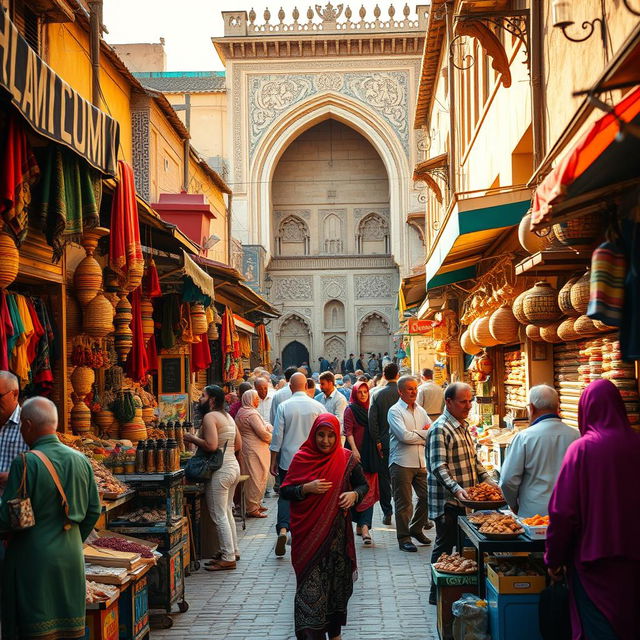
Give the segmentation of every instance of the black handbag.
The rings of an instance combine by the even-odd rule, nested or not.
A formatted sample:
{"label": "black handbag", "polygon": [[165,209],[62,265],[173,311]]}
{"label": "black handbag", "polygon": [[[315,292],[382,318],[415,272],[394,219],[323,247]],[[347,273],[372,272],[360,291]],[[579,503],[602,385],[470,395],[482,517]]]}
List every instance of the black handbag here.
{"label": "black handbag", "polygon": [[210,480],[214,472],[221,468],[228,443],[228,441],[224,444],[224,449],[219,448],[211,453],[199,448],[194,456],[188,460],[185,466],[185,475],[187,480],[191,482],[206,482]]}
{"label": "black handbag", "polygon": [[553,583],[542,591],[540,595],[539,606],[539,627],[541,636],[545,640],[570,640],[572,636],[570,616],[569,597],[568,587],[564,581]]}

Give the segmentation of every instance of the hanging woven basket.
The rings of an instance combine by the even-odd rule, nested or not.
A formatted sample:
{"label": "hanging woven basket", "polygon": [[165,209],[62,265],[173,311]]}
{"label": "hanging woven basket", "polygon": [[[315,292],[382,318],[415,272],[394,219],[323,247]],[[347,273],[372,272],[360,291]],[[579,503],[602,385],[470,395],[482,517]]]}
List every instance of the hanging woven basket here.
{"label": "hanging woven basket", "polygon": [[598,330],[594,323],[592,319],[585,315],[580,315],[575,321],[574,326],[575,332],[582,337],[598,333]]}
{"label": "hanging woven basket", "polygon": [[153,317],[153,305],[151,301],[147,299],[143,299],[141,302],[141,306],[142,326],[144,342],[146,344],[153,334],[155,327]]}
{"label": "hanging woven basket", "polygon": [[93,299],[102,288],[103,281],[102,276],[102,270],[96,259],[91,255],[87,255],[78,265],[74,273],[73,280],[75,295],[79,303],[84,307]]}
{"label": "hanging woven basket", "polygon": [[90,392],[95,380],[95,373],[92,368],[85,366],[76,366],[70,377],[74,392],[81,400]]}
{"label": "hanging woven basket", "polygon": [[514,299],[512,309],[514,316],[520,324],[527,325],[529,322],[527,317],[524,313],[524,309],[523,306],[527,291],[525,291],[520,294]]}
{"label": "hanging woven basket", "polygon": [[531,230],[531,213],[527,213],[522,219],[518,228],[518,238],[521,245],[528,253],[533,254],[543,250],[550,245],[554,238],[553,232],[549,232],[547,235],[541,236]]}
{"label": "hanging woven basket", "polygon": [[125,325],[121,325],[115,332],[115,348],[122,362],[126,362],[128,356],[132,347],[132,332],[129,326]]}
{"label": "hanging woven basket", "polygon": [[539,342],[543,340],[542,339],[540,333],[540,327],[536,325],[530,324],[526,326],[526,337],[535,342]]}
{"label": "hanging woven basket", "polygon": [[5,288],[11,285],[15,280],[19,271],[19,252],[12,237],[6,231],[0,231],[0,288]]}
{"label": "hanging woven basket", "polygon": [[490,331],[490,316],[485,316],[477,320],[474,330],[474,341],[484,347],[490,347],[499,344],[499,341],[494,338]]}
{"label": "hanging woven basket", "polygon": [[571,288],[570,297],[571,303],[574,310],[578,315],[582,315],[586,314],[588,306],[590,294],[590,270],[587,270],[580,278],[575,281]]}
{"label": "hanging woven basket", "polygon": [[577,313],[571,302],[571,291],[573,286],[578,280],[579,276],[574,276],[563,285],[558,294],[558,305],[562,313],[569,316],[576,316]]}
{"label": "hanging woven basket", "polygon": [[553,231],[557,239],[563,244],[577,251],[591,248],[600,236],[602,231],[603,221],[603,216],[599,213],[590,213],[564,222],[558,223],[553,226]]}
{"label": "hanging woven basket", "polygon": [[518,342],[518,333],[520,325],[509,305],[503,305],[491,315],[489,322],[489,329],[491,334],[498,343],[507,344]]}
{"label": "hanging woven basket", "polygon": [[84,332],[90,336],[97,338],[105,337],[114,331],[114,326],[113,322],[114,312],[112,304],[109,301],[102,293],[98,293],[87,305],[85,309],[83,322]]}
{"label": "hanging woven basket", "polygon": [[190,308],[192,330],[194,335],[200,335],[206,333],[208,329],[208,325],[206,317],[206,313],[203,305],[195,303],[191,305],[191,310]]}
{"label": "hanging woven basket", "polygon": [[543,341],[551,343],[558,343],[563,341],[558,334],[558,329],[561,322],[557,322],[541,327],[540,328],[540,336]]}
{"label": "hanging woven basket", "polygon": [[526,293],[524,300],[523,307],[524,313],[531,324],[542,326],[548,325],[558,319],[561,315],[557,300],[557,293],[553,287],[546,281],[539,281],[530,289]]}
{"label": "hanging woven basket", "polygon": [[476,344],[471,338],[469,330],[465,330],[462,334],[460,338],[460,343],[462,350],[466,353],[470,355],[475,355],[481,352],[481,347]]}
{"label": "hanging woven basket", "polygon": [[215,341],[219,339],[219,333],[218,328],[215,322],[211,322],[208,327],[207,334],[208,340],[213,341]]}
{"label": "hanging woven basket", "polygon": [[557,333],[563,342],[568,342],[576,340],[581,336],[576,332],[574,327],[575,319],[574,317],[570,317],[561,322],[558,328]]}

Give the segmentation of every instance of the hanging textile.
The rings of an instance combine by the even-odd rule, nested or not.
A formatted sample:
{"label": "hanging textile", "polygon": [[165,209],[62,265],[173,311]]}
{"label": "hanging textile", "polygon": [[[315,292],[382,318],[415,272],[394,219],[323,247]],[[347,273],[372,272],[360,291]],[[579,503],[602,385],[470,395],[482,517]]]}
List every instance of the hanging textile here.
{"label": "hanging textile", "polygon": [[157,372],[159,367],[158,358],[157,346],[155,337],[155,333],[147,342],[146,350],[147,358],[147,364],[148,372],[153,373]]}
{"label": "hanging textile", "polygon": [[612,327],[621,327],[624,305],[624,295],[625,277],[627,272],[626,261],[623,249],[616,243],[607,241],[599,246],[592,254],[590,277],[590,298],[586,315],[591,318],[599,320]]}
{"label": "hanging textile", "polygon": [[240,365],[239,361],[240,353],[240,347],[238,334],[236,330],[232,312],[227,306],[222,319],[221,343],[223,358],[223,381],[227,382],[235,380],[240,376]]}
{"label": "hanging textile", "polygon": [[191,346],[191,353],[190,364],[191,372],[195,372],[207,369],[210,365],[212,361],[210,348],[206,332],[198,337],[200,338],[198,342],[194,342]]}
{"label": "hanging textile", "polygon": [[257,326],[258,344],[260,364],[270,370],[271,366],[271,362],[270,358],[271,348],[270,342],[266,331],[266,327],[263,323]]}
{"label": "hanging textile", "polygon": [[160,334],[161,342],[161,347],[167,349],[174,347],[176,342],[176,335],[179,331],[180,325],[180,303],[178,294],[168,294],[162,297],[162,317]]}
{"label": "hanging textile", "polygon": [[28,214],[32,198],[31,193],[31,188],[39,177],[40,170],[27,138],[24,128],[15,115],[11,114],[8,121],[7,136],[2,159],[2,172],[0,172],[0,207],[6,230],[10,232],[14,237],[18,246],[24,241],[28,231]]}
{"label": "hanging textile", "polygon": [[11,360],[11,369],[20,380],[21,386],[25,386],[29,383],[30,363],[28,357],[28,352],[30,343],[34,336],[34,328],[28,308],[26,304],[26,300],[23,295],[17,294],[14,296],[17,310],[22,326],[22,330],[19,335],[15,345]]}
{"label": "hanging textile", "polygon": [[132,348],[126,362],[126,367],[127,375],[135,382],[141,382],[145,380],[148,368],[147,352],[145,347],[142,323],[141,300],[141,287],[137,287],[130,295],[132,310],[132,319],[131,323],[132,337]]}
{"label": "hanging textile", "polygon": [[53,259],[56,263],[61,257],[66,244],[80,241],[84,231],[99,226],[99,213],[102,197],[102,179],[100,174],[94,170],[74,153],[56,145],[50,145],[43,165],[41,185],[39,193],[39,226],[53,250]]}
{"label": "hanging textile", "polygon": [[157,268],[153,259],[148,262],[143,282],[143,287],[146,297],[151,298],[160,297],[162,294],[160,282]]}
{"label": "hanging textile", "polygon": [[180,340],[182,343],[189,344],[200,342],[200,338],[196,335],[193,332],[191,320],[191,308],[189,303],[183,303],[180,307],[180,327],[181,331],[180,336]]}
{"label": "hanging textile", "polygon": [[36,350],[35,357],[32,363],[32,377],[33,383],[37,385],[37,394],[44,394],[51,391],[53,381],[52,362],[56,358],[55,349],[55,332],[45,303],[39,298],[32,299],[40,323],[44,331],[37,345]]}
{"label": "hanging textile", "polygon": [[118,161],[119,179],[113,198],[111,213],[111,226],[109,256],[109,265],[118,277],[119,286],[130,292],[141,284],[144,266],[140,236],[137,204],[133,168],[123,161]]}
{"label": "hanging textile", "polygon": [[239,338],[240,354],[241,358],[246,359],[250,358],[251,354],[251,337],[243,332],[239,332]]}
{"label": "hanging textile", "polygon": [[4,289],[0,291],[0,369],[5,370],[9,370],[9,359],[8,340],[13,334],[14,330],[8,305],[6,292]]}
{"label": "hanging textile", "polygon": [[30,298],[25,298],[25,301],[29,315],[34,328],[34,332],[27,349],[27,358],[29,363],[32,363],[35,359],[39,342],[45,331],[36,312],[35,306]]}

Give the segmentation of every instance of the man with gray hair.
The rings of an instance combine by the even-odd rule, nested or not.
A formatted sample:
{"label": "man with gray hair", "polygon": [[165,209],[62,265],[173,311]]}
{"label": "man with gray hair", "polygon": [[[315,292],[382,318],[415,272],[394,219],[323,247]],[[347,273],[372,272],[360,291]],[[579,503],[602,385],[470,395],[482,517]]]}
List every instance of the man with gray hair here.
{"label": "man with gray hair", "polygon": [[527,518],[537,514],[548,515],[548,504],[566,451],[570,444],[579,438],[579,431],[563,423],[559,416],[559,397],[555,389],[547,385],[539,385],[530,389],[528,411],[531,425],[514,436],[507,450],[506,457],[501,469],[500,486],[511,509],[520,516]]}
{"label": "man with gray hair", "polygon": [[12,372],[0,370],[0,426],[0,472],[0,497],[7,482],[10,466],[14,458],[24,451],[29,449],[21,434],[20,429],[20,421],[21,409],[18,403],[19,393],[19,383],[17,378]]}

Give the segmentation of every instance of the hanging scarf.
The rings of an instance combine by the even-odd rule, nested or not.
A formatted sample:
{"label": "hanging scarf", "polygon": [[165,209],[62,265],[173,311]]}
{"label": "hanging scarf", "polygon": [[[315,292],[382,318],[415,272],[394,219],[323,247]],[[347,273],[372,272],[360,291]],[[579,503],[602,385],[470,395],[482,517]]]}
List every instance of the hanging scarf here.
{"label": "hanging scarf", "polygon": [[137,287],[130,295],[132,310],[132,319],[131,323],[132,337],[132,348],[126,362],[127,375],[135,382],[139,382],[144,380],[146,376],[148,368],[147,352],[145,348],[142,322],[141,299],[141,287]]}
{"label": "hanging scarf", "polygon": [[92,169],[72,152],[62,148],[58,145],[52,144],[48,149],[41,182],[39,216],[39,226],[53,250],[53,259],[55,263],[61,258],[65,245],[71,242],[79,242],[84,231],[99,226],[99,213],[102,196],[102,180],[100,174]]}
{"label": "hanging scarf", "polygon": [[194,372],[207,369],[210,365],[212,361],[210,348],[206,332],[200,336],[196,336],[200,339],[198,341],[191,344],[191,371]]}
{"label": "hanging scarf", "polygon": [[[308,437],[294,457],[288,470],[283,486],[304,484],[320,478],[332,483],[331,489],[324,494],[310,494],[300,501],[292,501],[290,505],[290,524],[292,535],[292,563],[297,576],[304,574],[306,567],[315,557],[320,547],[324,544],[337,517],[345,517],[338,505],[339,496],[347,490],[350,474],[355,462],[350,451],[342,447],[339,421],[334,415],[325,413],[318,416],[314,422]],[[332,429],[336,436],[334,448],[325,454],[319,450],[316,443],[316,433],[322,427]],[[347,537],[347,551],[354,573],[357,568],[353,536]]]}
{"label": "hanging scarf", "polygon": [[155,334],[153,334],[148,341],[146,347],[148,370],[151,373],[158,371],[158,359],[157,346],[155,336]]}
{"label": "hanging scarf", "polygon": [[358,399],[357,390],[363,385],[368,386],[366,382],[359,382],[352,387],[349,407],[350,407],[357,422],[366,429],[368,429],[368,412],[370,401],[370,395],[368,394],[366,403],[364,403]]}
{"label": "hanging scarf", "polygon": [[38,179],[40,171],[23,127],[13,112],[9,117],[6,142],[3,152],[2,172],[0,172],[0,207],[6,230],[12,234],[18,246],[24,241],[28,231],[28,214],[31,201],[31,187]]}
{"label": "hanging scarf", "polygon": [[39,341],[45,333],[45,331],[36,312],[35,306],[30,298],[25,298],[25,302],[34,328],[34,334],[32,339],[29,343],[27,350],[28,363],[32,364],[36,357]]}
{"label": "hanging scarf", "polygon": [[153,259],[151,259],[148,264],[143,281],[143,286],[146,297],[151,298],[160,297],[162,294],[160,282],[157,268]]}
{"label": "hanging scarf", "polygon": [[109,266],[117,275],[120,286],[130,292],[141,283],[144,266],[140,236],[137,204],[133,168],[123,161],[118,161],[119,179],[113,198],[111,213],[111,225],[109,255]]}
{"label": "hanging scarf", "polygon": [[46,390],[50,390],[53,382],[52,361],[55,357],[55,351],[54,346],[55,334],[45,303],[39,298],[34,298],[33,303],[38,317],[44,331],[38,343],[36,351],[35,359],[32,365],[33,378],[33,382],[39,386],[39,392]]}
{"label": "hanging scarf", "polygon": [[6,292],[3,288],[0,292],[0,369],[7,371],[9,368],[9,356],[8,343],[9,339],[13,334],[13,326],[7,302],[7,296]]}

